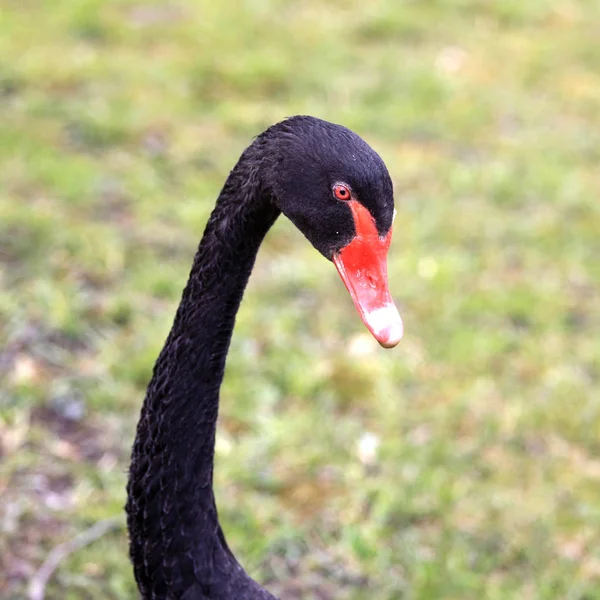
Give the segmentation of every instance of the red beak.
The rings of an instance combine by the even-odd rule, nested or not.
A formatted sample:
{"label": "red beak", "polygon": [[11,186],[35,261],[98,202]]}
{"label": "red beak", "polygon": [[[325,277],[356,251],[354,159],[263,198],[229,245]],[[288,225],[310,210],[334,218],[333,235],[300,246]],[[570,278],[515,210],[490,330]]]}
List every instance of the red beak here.
{"label": "red beak", "polygon": [[333,261],[365,325],[380,344],[386,348],[392,348],[398,344],[403,334],[403,326],[401,318],[389,292],[387,272],[387,254],[391,239],[391,229],[384,238],[380,237],[373,218],[366,208],[356,201],[348,201],[355,223],[356,235],[352,241],[333,257]]}

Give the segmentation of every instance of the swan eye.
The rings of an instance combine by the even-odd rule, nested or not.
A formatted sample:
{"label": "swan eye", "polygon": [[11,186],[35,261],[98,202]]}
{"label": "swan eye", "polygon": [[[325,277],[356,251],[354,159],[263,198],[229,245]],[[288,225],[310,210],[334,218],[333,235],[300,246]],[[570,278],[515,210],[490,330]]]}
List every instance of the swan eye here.
{"label": "swan eye", "polygon": [[333,193],[335,197],[339,200],[345,201],[350,200],[351,196],[350,190],[347,186],[340,184],[336,184],[333,188]]}

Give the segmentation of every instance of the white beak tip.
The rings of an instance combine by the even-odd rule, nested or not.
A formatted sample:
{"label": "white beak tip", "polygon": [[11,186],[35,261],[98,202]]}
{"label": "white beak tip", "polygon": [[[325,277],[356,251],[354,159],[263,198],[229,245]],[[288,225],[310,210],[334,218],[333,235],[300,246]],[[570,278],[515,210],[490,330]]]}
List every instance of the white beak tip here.
{"label": "white beak tip", "polygon": [[380,345],[385,348],[393,348],[399,343],[403,336],[403,325],[401,321],[397,321],[380,331],[376,337]]}
{"label": "white beak tip", "polygon": [[402,320],[394,304],[390,303],[365,315],[365,323],[381,346],[385,348],[393,348],[399,343],[403,336],[404,330]]}

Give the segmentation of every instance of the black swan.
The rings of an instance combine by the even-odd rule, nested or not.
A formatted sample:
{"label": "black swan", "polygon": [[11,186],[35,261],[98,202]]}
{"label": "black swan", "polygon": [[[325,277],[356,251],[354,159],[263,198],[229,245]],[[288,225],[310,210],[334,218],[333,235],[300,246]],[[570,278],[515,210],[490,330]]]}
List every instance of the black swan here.
{"label": "black swan", "polygon": [[248,576],[228,547],[219,523],[212,486],[215,437],[220,388],[236,314],[262,240],[281,211],[293,222],[320,253],[335,264],[366,326],[383,347],[394,347],[403,335],[402,322],[388,290],[386,260],[394,214],[392,182],[383,161],[359,136],[344,127],[307,116],[295,116],[268,128],[246,149],[228,177],[207,224],[171,330],[154,367],[137,428],[129,474],[127,510],[131,557],[139,590],[144,600],[255,600],[276,598]]}

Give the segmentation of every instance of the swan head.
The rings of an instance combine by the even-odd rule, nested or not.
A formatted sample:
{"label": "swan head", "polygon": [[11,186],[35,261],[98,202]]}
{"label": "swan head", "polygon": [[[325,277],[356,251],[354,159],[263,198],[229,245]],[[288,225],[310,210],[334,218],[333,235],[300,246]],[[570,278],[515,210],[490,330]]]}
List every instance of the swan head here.
{"label": "swan head", "polygon": [[387,255],[391,240],[393,222],[395,214],[392,182],[383,160],[365,141],[347,128],[311,117],[298,116],[288,119],[268,129],[257,141],[266,148],[267,163],[264,183],[271,191],[279,208],[298,228],[319,252],[334,263],[365,325],[383,347],[392,348],[399,342],[403,334],[402,321],[389,292],[387,272]]}

